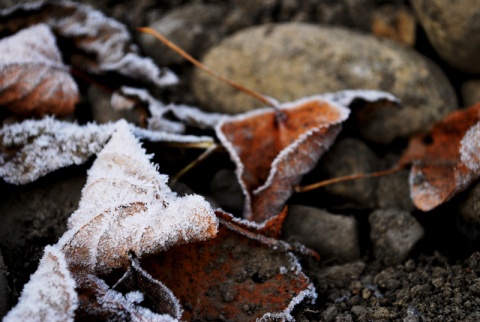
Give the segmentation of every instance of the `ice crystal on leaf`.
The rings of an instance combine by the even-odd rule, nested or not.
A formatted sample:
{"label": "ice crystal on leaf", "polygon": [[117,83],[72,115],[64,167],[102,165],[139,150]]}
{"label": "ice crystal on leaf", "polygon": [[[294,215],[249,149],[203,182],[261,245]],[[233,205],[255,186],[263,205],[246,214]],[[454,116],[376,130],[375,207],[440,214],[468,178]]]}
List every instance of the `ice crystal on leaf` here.
{"label": "ice crystal on leaf", "polygon": [[68,224],[69,230],[62,238],[63,248],[71,262],[92,271],[107,273],[115,268],[128,266],[128,251],[133,251],[137,256],[162,251],[174,245],[210,238],[216,234],[217,220],[210,206],[202,197],[195,195],[180,197],[173,193],[166,184],[168,177],[160,174],[145,153],[125,122],[119,122],[110,140],[99,154],[88,174],[88,180],[83,190],[79,208],[70,218]]}
{"label": "ice crystal on leaf", "polygon": [[131,38],[126,26],[89,6],[74,2],[66,1],[50,2],[40,1],[35,3],[25,3],[0,11],[0,18],[3,22],[0,26],[0,32],[19,30],[35,24],[44,23],[50,27],[54,33],[62,38],[71,40],[75,47],[76,52],[70,57],[72,65],[93,74],[104,74],[108,72],[113,72],[148,83],[152,83],[158,86],[163,86],[178,83],[178,77],[168,69],[159,69],[150,58],[140,57],[138,48],[132,43]]}
{"label": "ice crystal on leaf", "polygon": [[[7,182],[15,184],[25,184],[34,181],[40,177],[60,168],[75,164],[81,164],[100,151],[110,137],[116,125],[115,123],[99,125],[95,124],[88,124],[83,126],[72,123],[59,121],[48,117],[41,120],[27,120],[21,123],[6,125],[0,129],[0,176]],[[136,137],[154,142],[199,143],[212,143],[213,139],[206,136],[181,135],[172,133],[158,132],[137,128],[130,124],[129,129]]]}
{"label": "ice crystal on leaf", "polygon": [[66,122],[61,122],[48,117],[40,121],[28,120],[17,124],[7,125],[0,129],[0,176],[9,183],[20,184],[29,183],[54,170],[74,164],[82,164],[93,155],[100,151],[110,136],[112,129],[112,125],[99,125],[91,124],[82,126]]}
{"label": "ice crystal on leaf", "polygon": [[72,278],[63,253],[55,246],[47,246],[43,257],[40,262],[37,270],[31,277],[29,282],[25,285],[18,303],[8,314],[3,320],[5,322],[38,321],[49,321],[56,322],[73,321],[75,310],[78,304],[78,297],[75,291],[75,282]]}
{"label": "ice crystal on leaf", "polygon": [[46,24],[39,24],[23,30],[11,36],[0,40],[0,105],[7,107],[15,113],[24,115],[65,114],[73,112],[75,104],[78,100],[78,89],[76,83],[70,75],[68,67],[63,64],[60,53],[56,45],[54,36]]}

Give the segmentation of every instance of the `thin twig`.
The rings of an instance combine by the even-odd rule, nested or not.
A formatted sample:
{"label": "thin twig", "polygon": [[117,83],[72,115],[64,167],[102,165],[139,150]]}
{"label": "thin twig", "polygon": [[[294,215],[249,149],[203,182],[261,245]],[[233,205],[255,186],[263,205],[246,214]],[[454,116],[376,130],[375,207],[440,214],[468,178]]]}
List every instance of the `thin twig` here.
{"label": "thin twig", "polygon": [[404,168],[403,166],[397,166],[393,167],[393,168],[376,172],[363,174],[365,173],[348,175],[325,180],[312,184],[304,186],[295,186],[293,190],[298,193],[310,191],[322,187],[336,183],[353,180],[360,179],[383,176],[391,174],[398,172]]}
{"label": "thin twig", "polygon": [[170,182],[171,184],[175,184],[181,177],[209,156],[214,152],[222,146],[220,145],[214,144],[209,147],[200,155],[194,160],[175,175],[171,177]]}
{"label": "thin twig", "polygon": [[224,82],[230,86],[249,95],[254,98],[266,105],[274,108],[278,111],[278,105],[274,101],[255,91],[247,88],[234,81],[231,80],[211,69],[194,58],[189,54],[175,44],[153,29],[148,27],[142,27],[137,29],[138,31],[152,35],[163,43],[170,48],[197,67],[204,71],[210,75]]}

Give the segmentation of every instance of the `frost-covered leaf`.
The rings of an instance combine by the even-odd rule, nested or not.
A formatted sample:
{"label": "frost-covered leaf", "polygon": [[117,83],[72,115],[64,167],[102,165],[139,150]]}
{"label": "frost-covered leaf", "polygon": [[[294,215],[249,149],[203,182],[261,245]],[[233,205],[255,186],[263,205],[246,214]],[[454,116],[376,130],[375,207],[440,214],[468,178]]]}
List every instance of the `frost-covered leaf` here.
{"label": "frost-covered leaf", "polygon": [[[82,164],[101,150],[113,132],[115,124],[90,124],[82,126],[67,122],[59,121],[48,117],[42,120],[28,120],[17,124],[7,125],[0,129],[0,176],[7,182],[15,184],[25,184],[34,181],[40,177],[58,169],[75,164]],[[182,135],[170,133],[152,131],[129,126],[130,130],[137,138],[157,142],[207,144],[213,143],[213,138],[205,136]]]}
{"label": "frost-covered leaf", "polygon": [[14,32],[35,24],[44,23],[48,25],[56,35],[70,41],[77,51],[71,57],[71,64],[78,68],[94,74],[103,74],[109,72],[115,72],[124,76],[160,86],[175,84],[178,80],[175,74],[167,69],[159,69],[150,58],[140,57],[138,48],[132,44],[131,37],[126,27],[119,22],[88,6],[76,2],[64,1],[52,2],[41,1],[33,3],[25,3],[0,11],[0,32]]}
{"label": "frost-covered leaf", "polygon": [[391,94],[374,91],[363,91],[359,90],[331,93],[304,98],[294,102],[283,104],[279,107],[283,114],[279,119],[275,111],[270,108],[259,109],[238,115],[225,117],[216,127],[216,133],[223,146],[228,150],[231,158],[236,163],[236,174],[245,195],[244,217],[255,222],[262,222],[279,213],[282,209],[287,199],[292,195],[294,185],[298,184],[302,177],[314,167],[320,157],[330,146],[334,141],[341,128],[341,123],[346,120],[350,112],[347,108],[353,101],[372,102],[383,100],[397,101]]}
{"label": "frost-covered leaf", "polygon": [[8,108],[17,114],[28,115],[38,115],[51,114],[64,115],[73,112],[75,104],[78,100],[78,89],[76,83],[70,75],[68,67],[63,64],[60,52],[56,47],[55,38],[46,24],[39,24],[21,31],[11,36],[0,40],[0,104]]}
{"label": "frost-covered leaf", "polygon": [[40,121],[28,120],[17,124],[7,125],[0,129],[0,176],[7,182],[15,184],[23,184],[31,182],[46,174],[63,167],[75,164],[82,164],[93,155],[101,150],[113,131],[111,125],[100,125],[91,124],[82,126],[66,122],[61,122],[48,117]]}
{"label": "frost-covered leaf", "polygon": [[[192,106],[171,104],[166,105],[155,99],[147,90],[128,87],[122,87],[112,95],[112,107],[116,110],[132,109],[135,105],[135,101],[140,101],[148,107],[150,116],[148,120],[148,128],[154,130],[159,130],[163,131],[181,133],[185,131],[185,126],[184,124],[202,129],[213,129],[224,115],[217,113],[208,113]],[[169,114],[183,123],[176,122],[168,119]]]}
{"label": "frost-covered leaf", "polygon": [[8,314],[2,321],[7,322],[42,321],[57,321],[61,322],[74,320],[74,313],[78,303],[78,297],[75,291],[75,282],[72,278],[67,266],[64,255],[56,246],[46,246],[44,255],[40,261],[37,271],[31,277],[29,282],[25,285],[18,303]]}
{"label": "frost-covered leaf", "polygon": [[255,232],[245,229],[226,214],[218,212],[220,223],[219,232],[215,238],[202,242],[176,246],[165,252],[145,257],[141,262],[141,267],[154,278],[165,284],[179,300],[184,309],[181,319],[185,321],[205,321],[222,314],[223,319],[230,321],[255,321],[256,319],[286,321],[294,321],[291,312],[295,306],[306,299],[315,300],[316,294],[313,285],[304,274],[295,255],[288,251],[290,247],[287,243],[266,237]]}
{"label": "frost-covered leaf", "polygon": [[107,273],[116,268],[128,268],[128,252],[132,251],[139,256],[164,250],[172,246],[210,238],[216,235],[217,221],[210,206],[202,197],[195,195],[179,197],[167,186],[167,176],[160,174],[152,164],[137,140],[132,134],[128,125],[124,122],[120,122],[115,125],[115,132],[98,156],[88,174],[87,182],[83,190],[78,210],[73,213],[68,222],[69,231],[62,237],[63,250],[72,265],[91,272]]}
{"label": "frost-covered leaf", "polygon": [[480,103],[469,108],[451,113],[442,120],[434,124],[427,133],[414,136],[410,141],[408,147],[400,161],[400,165],[412,164],[409,181],[412,199],[416,207],[424,211],[428,211],[447,201],[456,194],[466,188],[480,176]]}

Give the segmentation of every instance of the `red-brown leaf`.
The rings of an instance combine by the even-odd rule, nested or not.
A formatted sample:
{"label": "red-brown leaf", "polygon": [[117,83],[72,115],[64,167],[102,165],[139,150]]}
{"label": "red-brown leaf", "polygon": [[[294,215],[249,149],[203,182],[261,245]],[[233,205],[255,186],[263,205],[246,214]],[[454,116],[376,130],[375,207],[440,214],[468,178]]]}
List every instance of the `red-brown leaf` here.
{"label": "red-brown leaf", "polygon": [[[144,258],[141,262],[142,267],[154,278],[165,284],[179,300],[184,310],[182,321],[217,319],[220,314],[227,321],[250,321],[270,315],[285,319],[291,318],[290,312],[296,304],[306,298],[315,298],[315,292],[308,278],[302,273],[294,255],[286,250],[288,244],[261,235],[243,228],[233,221],[220,219],[219,234],[209,241],[193,243],[173,248],[166,252]],[[228,218],[228,215],[217,213],[220,218]]]}
{"label": "red-brown leaf", "polygon": [[283,105],[279,108],[285,116],[279,121],[274,109],[263,109],[228,118],[220,122],[216,128],[218,137],[231,154],[232,158],[237,164],[237,175],[240,179],[240,183],[246,197],[244,212],[244,217],[252,221],[261,222],[281,212],[285,202],[293,192],[293,185],[298,183],[303,175],[313,168],[321,155],[330,147],[341,128],[341,124],[348,116],[349,110],[339,105],[314,97]]}
{"label": "red-brown leaf", "polygon": [[56,46],[54,37],[47,25],[36,25],[4,39],[0,40],[0,104],[8,108],[17,114],[28,115],[40,115],[49,114],[64,115],[73,112],[75,104],[79,100],[77,85],[69,73],[69,69],[62,62],[60,53]]}
{"label": "red-brown leaf", "polygon": [[480,118],[480,103],[467,109],[453,112],[442,120],[434,124],[428,133],[415,136],[411,139],[408,147],[400,161],[401,165],[411,164],[410,185],[412,198],[416,206],[423,211],[428,211],[443,203],[465,188],[480,176],[480,128],[479,124]]}

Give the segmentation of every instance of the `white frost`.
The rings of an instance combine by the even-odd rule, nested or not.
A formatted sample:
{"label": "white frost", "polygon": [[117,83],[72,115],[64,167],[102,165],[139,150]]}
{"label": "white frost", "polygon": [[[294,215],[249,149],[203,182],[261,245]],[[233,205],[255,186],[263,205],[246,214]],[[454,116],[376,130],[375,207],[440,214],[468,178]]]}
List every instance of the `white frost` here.
{"label": "white frost", "polygon": [[[9,183],[20,184],[31,182],[54,170],[74,164],[82,164],[94,154],[100,151],[111,134],[111,125],[100,125],[91,124],[82,126],[66,122],[61,122],[48,117],[40,121],[28,120],[17,124],[7,125],[0,129],[0,143],[5,150],[0,150],[0,176]],[[10,154],[9,150],[15,150],[14,155]]]}
{"label": "white frost", "polygon": [[31,277],[29,282],[25,285],[18,303],[8,314],[2,321],[7,322],[42,321],[60,322],[69,321],[74,321],[74,312],[78,304],[78,297],[75,291],[75,282],[72,278],[67,266],[64,254],[57,247],[47,246],[43,257],[40,262],[37,270]]}
{"label": "white frost", "polygon": [[75,253],[81,252],[89,256],[78,257],[79,264],[87,269],[104,272],[126,265],[128,261],[128,251],[132,251],[138,256],[147,253],[163,251],[174,245],[207,239],[216,236],[218,221],[207,201],[197,195],[179,197],[167,187],[167,176],[159,174],[156,166],[150,163],[150,159],[132,134],[127,122],[119,122],[110,140],[98,156],[88,174],[88,180],[83,190],[79,208],[70,218],[68,224],[70,230],[63,236],[60,242],[64,247],[65,252],[71,254],[70,258],[75,258]]}
{"label": "white frost", "polygon": [[480,169],[480,122],[468,129],[461,141],[460,154],[460,158],[467,168],[476,174]]}

